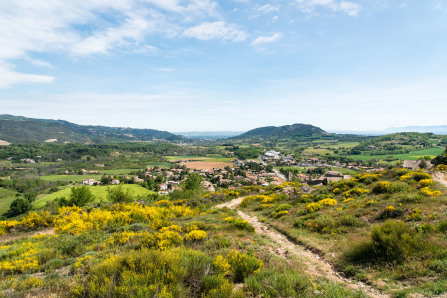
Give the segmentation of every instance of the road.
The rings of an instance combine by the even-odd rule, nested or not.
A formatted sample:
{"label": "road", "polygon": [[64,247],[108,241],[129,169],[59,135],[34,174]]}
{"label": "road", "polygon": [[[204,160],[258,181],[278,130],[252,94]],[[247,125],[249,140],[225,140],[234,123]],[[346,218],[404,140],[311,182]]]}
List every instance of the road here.
{"label": "road", "polygon": [[[282,180],[287,181],[287,178],[277,170],[275,169],[273,169],[274,172],[277,176],[278,177]],[[259,159],[262,165],[266,166],[268,165],[262,158],[262,156],[259,156]]]}

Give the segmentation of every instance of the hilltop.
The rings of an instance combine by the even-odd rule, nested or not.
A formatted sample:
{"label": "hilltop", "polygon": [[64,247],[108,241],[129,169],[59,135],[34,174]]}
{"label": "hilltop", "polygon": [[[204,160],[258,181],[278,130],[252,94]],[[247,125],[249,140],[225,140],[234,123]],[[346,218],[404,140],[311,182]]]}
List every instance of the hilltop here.
{"label": "hilltop", "polygon": [[131,128],[84,125],[79,125],[63,120],[41,119],[37,119],[8,115],[0,115],[0,139],[12,143],[34,143],[49,142],[62,143],[66,142],[87,143],[105,143],[133,141],[152,141],[157,140],[178,141],[183,139],[183,137],[164,131],[149,129],[137,129]]}
{"label": "hilltop", "polygon": [[292,125],[288,125],[276,127],[277,126],[269,126],[257,128],[251,130],[233,138],[234,139],[260,138],[293,138],[291,139],[306,137],[318,137],[331,135],[320,128],[309,124],[294,124]]}

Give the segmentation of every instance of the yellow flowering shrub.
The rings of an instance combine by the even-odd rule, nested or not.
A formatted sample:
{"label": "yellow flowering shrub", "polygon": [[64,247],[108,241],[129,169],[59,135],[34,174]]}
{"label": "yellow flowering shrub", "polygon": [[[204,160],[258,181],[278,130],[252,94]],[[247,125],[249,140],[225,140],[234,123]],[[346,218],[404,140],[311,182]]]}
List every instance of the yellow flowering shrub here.
{"label": "yellow flowering shrub", "polygon": [[447,165],[443,164],[439,164],[441,165],[438,165],[436,169],[439,171],[447,171]]}
{"label": "yellow flowering shrub", "polygon": [[344,193],[344,196],[347,197],[358,195],[367,194],[371,192],[369,189],[365,189],[358,187],[356,187]]}
{"label": "yellow flowering shrub", "polygon": [[367,184],[380,180],[381,174],[375,174],[368,173],[364,174],[360,174],[355,176],[352,180]]}
{"label": "yellow flowering shrub", "polygon": [[197,241],[201,240],[206,239],[208,235],[207,234],[205,231],[199,230],[193,230],[185,235],[184,239],[187,241]]}
{"label": "yellow flowering shrub", "polygon": [[169,225],[171,226],[164,227],[160,229],[160,233],[161,231],[162,233],[166,231],[174,231],[180,233],[182,233],[183,229],[181,226],[177,225]]}
{"label": "yellow flowering shrub", "polygon": [[334,199],[327,198],[327,199],[320,200],[318,203],[323,206],[332,206],[337,205],[337,201]]}
{"label": "yellow flowering shrub", "polygon": [[432,176],[427,173],[420,171],[411,171],[406,174],[401,176],[400,179],[402,181],[406,181],[413,180],[420,181],[424,179],[432,179]]}
{"label": "yellow flowering shrub", "polygon": [[18,221],[14,220],[8,221],[10,220],[3,220],[5,221],[0,221],[0,235],[4,235],[10,231],[10,229],[21,223]]}
{"label": "yellow flowering shrub", "polygon": [[388,206],[384,209],[388,212],[391,212],[395,210],[395,207],[393,206]]}
{"label": "yellow flowering shrub", "polygon": [[411,214],[408,215],[408,220],[418,221],[423,219],[422,211],[420,209],[416,208],[412,210]]}
{"label": "yellow flowering shrub", "polygon": [[120,225],[126,225],[139,222],[148,224],[152,228],[157,230],[163,227],[168,219],[179,217],[187,217],[199,214],[198,210],[194,210],[184,206],[174,206],[171,201],[166,201],[172,204],[167,207],[163,207],[147,206],[136,203],[128,204],[114,204],[108,209],[95,209],[90,213],[82,211],[80,208],[66,207],[59,209],[59,215],[54,218],[54,230],[58,233],[64,233],[79,234],[88,230],[99,230],[111,226]]}
{"label": "yellow flowering shrub", "polygon": [[420,185],[423,187],[427,187],[435,183],[433,181],[432,179],[423,179],[419,181]]}
{"label": "yellow flowering shrub", "polygon": [[86,255],[86,256],[78,258],[77,262],[74,263],[74,267],[77,269],[79,269],[87,265],[93,258],[93,256],[91,255]]}
{"label": "yellow flowering shrub", "polygon": [[307,211],[313,213],[311,212],[315,212],[321,210],[322,208],[321,204],[317,203],[309,203],[311,204],[307,204],[306,207]]}
{"label": "yellow flowering shrub", "polygon": [[217,273],[224,275],[227,275],[230,271],[231,266],[228,262],[222,255],[218,255],[213,263],[213,266]]}
{"label": "yellow flowering shrub", "polygon": [[45,211],[46,212],[31,212],[29,213],[21,219],[20,223],[30,228],[45,227],[46,227],[52,224],[53,219],[49,212]]}
{"label": "yellow flowering shrub", "polygon": [[240,205],[242,207],[246,207],[252,202],[257,201],[255,202],[259,202],[262,204],[269,204],[279,200],[280,199],[278,195],[273,194],[271,195],[258,195],[248,196],[243,199]]}
{"label": "yellow flowering shrub", "polygon": [[14,290],[19,292],[20,291],[28,290],[34,288],[38,288],[42,287],[44,283],[43,283],[42,279],[41,279],[37,277],[30,277],[24,280],[16,280],[13,285]]}
{"label": "yellow flowering shrub", "polygon": [[349,202],[354,201],[354,198],[348,198],[344,200],[344,203],[348,203]]}
{"label": "yellow flowering shrub", "polygon": [[433,190],[428,187],[425,187],[420,190],[420,191],[423,195],[427,196],[434,197],[442,195],[442,192],[435,190]]}
{"label": "yellow flowering shrub", "polygon": [[262,261],[253,256],[250,256],[244,253],[239,252],[235,250],[231,250],[229,254],[227,255],[226,260],[230,266],[230,270],[234,277],[233,277],[235,282],[243,282],[244,278],[252,274],[256,274],[261,270],[264,265]]}
{"label": "yellow flowering shrub", "polygon": [[391,185],[391,183],[387,181],[380,181],[372,188],[372,192],[376,194],[379,194],[386,193],[389,189]]}
{"label": "yellow flowering shrub", "polygon": [[16,245],[11,246],[6,249],[6,254],[3,259],[10,259],[7,261],[0,262],[0,271],[8,273],[33,272],[39,268],[38,261],[36,255],[37,251],[35,243],[29,242],[23,242],[22,244]]}

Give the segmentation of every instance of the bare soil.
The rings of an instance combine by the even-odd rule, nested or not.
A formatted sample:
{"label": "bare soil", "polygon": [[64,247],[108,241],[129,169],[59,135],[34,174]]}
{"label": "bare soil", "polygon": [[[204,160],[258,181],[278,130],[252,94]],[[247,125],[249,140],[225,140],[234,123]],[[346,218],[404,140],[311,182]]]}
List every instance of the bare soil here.
{"label": "bare soil", "polygon": [[0,243],[3,243],[19,239],[26,237],[30,237],[40,235],[54,235],[54,231],[52,228],[48,228],[43,230],[26,233],[22,233],[19,235],[10,234],[8,235],[0,236]]}
{"label": "bare soil", "polygon": [[192,161],[190,162],[181,162],[180,165],[184,165],[188,168],[192,169],[196,169],[201,170],[208,169],[225,168],[226,166],[233,167],[233,165],[232,163],[222,162],[216,162],[196,161]]}

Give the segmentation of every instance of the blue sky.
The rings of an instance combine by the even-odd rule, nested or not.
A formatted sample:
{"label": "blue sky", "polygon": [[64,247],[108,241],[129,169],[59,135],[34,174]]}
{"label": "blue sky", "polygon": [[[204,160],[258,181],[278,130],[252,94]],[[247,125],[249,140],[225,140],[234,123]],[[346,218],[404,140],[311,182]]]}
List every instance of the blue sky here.
{"label": "blue sky", "polygon": [[318,0],[270,1],[235,0],[218,1],[208,0],[123,0],[119,1],[97,0],[84,1],[32,0],[16,0],[0,2],[0,112],[28,117],[62,119],[81,124],[150,128],[172,131],[247,130],[261,126],[309,123],[327,130],[375,130],[395,126],[422,125],[446,125],[447,97],[447,0]]}

